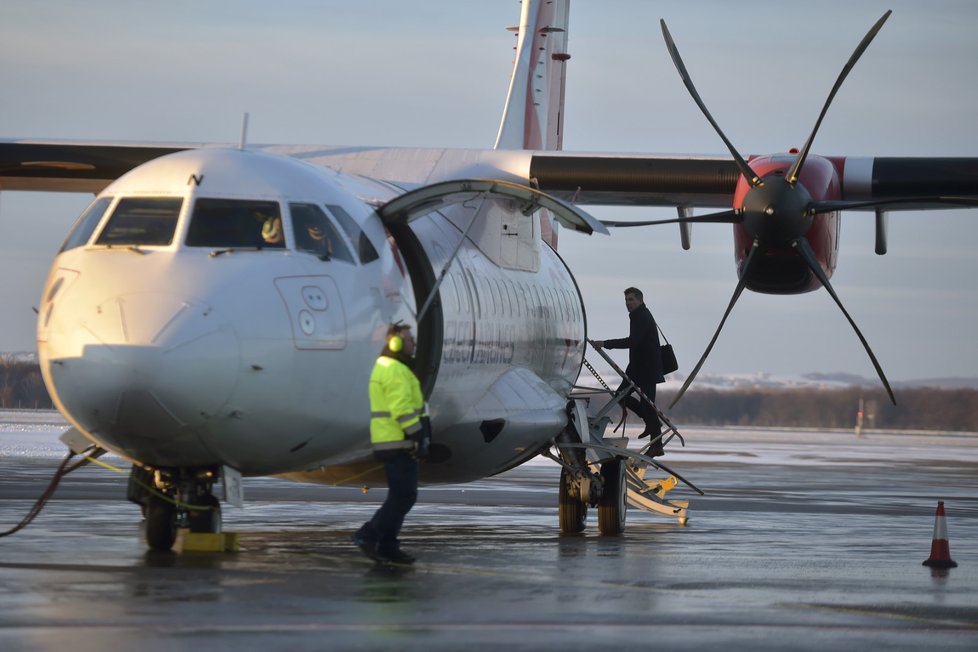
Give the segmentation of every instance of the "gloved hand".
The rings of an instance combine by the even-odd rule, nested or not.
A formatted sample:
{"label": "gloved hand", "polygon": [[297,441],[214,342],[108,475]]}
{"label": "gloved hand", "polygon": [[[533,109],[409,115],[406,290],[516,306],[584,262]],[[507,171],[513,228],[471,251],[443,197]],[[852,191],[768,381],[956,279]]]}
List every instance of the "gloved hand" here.
{"label": "gloved hand", "polygon": [[419,419],[421,428],[414,436],[416,445],[414,455],[419,461],[423,461],[427,459],[429,452],[431,440],[431,427],[429,417],[424,416]]}

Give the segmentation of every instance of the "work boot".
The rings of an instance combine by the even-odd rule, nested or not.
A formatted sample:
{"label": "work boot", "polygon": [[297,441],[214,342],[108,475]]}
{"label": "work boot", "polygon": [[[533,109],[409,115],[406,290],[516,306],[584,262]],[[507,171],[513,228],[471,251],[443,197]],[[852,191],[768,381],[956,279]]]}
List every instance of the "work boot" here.
{"label": "work boot", "polygon": [[396,546],[397,547],[378,548],[376,560],[383,563],[406,564],[413,564],[415,561],[415,557]]}
{"label": "work boot", "polygon": [[351,539],[355,545],[360,548],[363,553],[369,558],[376,561],[381,561],[380,556],[378,553],[378,541],[366,537],[362,530],[359,530],[351,535]]}

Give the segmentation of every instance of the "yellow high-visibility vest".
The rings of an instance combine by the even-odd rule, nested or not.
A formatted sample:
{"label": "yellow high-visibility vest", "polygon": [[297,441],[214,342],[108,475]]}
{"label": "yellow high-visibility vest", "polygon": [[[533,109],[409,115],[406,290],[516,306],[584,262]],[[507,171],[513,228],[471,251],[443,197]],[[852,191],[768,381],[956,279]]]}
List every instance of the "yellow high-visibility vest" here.
{"label": "yellow high-visibility vest", "polygon": [[412,370],[406,365],[395,358],[382,355],[377,360],[371,374],[369,384],[369,393],[371,414],[370,425],[371,443],[375,450],[413,449],[413,442],[406,438],[421,429],[420,418],[425,415],[425,405],[419,381]]}

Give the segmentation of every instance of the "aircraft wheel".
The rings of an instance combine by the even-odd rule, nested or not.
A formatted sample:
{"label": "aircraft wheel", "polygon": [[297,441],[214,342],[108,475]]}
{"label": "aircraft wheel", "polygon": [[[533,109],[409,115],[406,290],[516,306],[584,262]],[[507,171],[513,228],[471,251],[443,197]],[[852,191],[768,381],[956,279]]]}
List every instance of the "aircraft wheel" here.
{"label": "aircraft wheel", "polygon": [[561,473],[559,491],[559,523],[561,534],[576,534],[581,532],[585,529],[587,512],[587,504],[580,496],[573,479],[573,475],[566,469],[562,469]]}
{"label": "aircraft wheel", "polygon": [[603,464],[601,468],[601,474],[603,482],[603,490],[598,507],[598,519],[599,529],[602,535],[610,536],[619,535],[624,531],[626,516],[626,469],[625,460],[617,458]]}
{"label": "aircraft wheel", "polygon": [[201,533],[220,533],[222,530],[222,518],[220,502],[217,498],[210,494],[194,500],[194,503],[204,507],[209,507],[209,509],[199,510],[189,510],[188,515],[189,528],[190,532]]}
{"label": "aircraft wheel", "polygon": [[175,506],[171,503],[156,497],[151,497],[147,500],[145,512],[145,530],[146,542],[151,549],[159,551],[167,551],[171,549],[176,539],[177,532],[176,513]]}

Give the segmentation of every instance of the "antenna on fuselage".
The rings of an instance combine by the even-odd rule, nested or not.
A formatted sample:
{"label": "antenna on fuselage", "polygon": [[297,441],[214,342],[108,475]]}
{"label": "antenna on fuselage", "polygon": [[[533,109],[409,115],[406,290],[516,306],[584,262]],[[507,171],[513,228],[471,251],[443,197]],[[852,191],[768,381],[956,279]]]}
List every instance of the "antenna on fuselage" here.
{"label": "antenna on fuselage", "polygon": [[238,147],[240,150],[244,150],[246,146],[247,138],[247,133],[249,114],[248,112],[244,112],[242,116],[242,120],[239,144]]}

